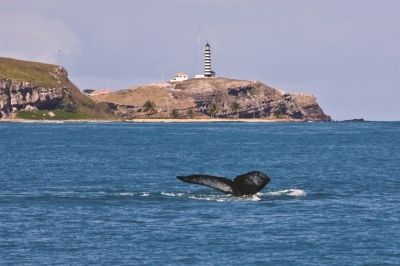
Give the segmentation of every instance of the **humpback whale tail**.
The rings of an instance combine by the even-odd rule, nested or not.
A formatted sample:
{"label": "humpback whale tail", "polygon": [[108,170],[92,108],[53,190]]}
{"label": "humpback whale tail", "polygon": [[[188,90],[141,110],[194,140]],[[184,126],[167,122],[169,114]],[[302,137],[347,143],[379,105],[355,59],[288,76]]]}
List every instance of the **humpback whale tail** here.
{"label": "humpback whale tail", "polygon": [[202,185],[210,187],[216,189],[225,193],[232,194],[235,196],[244,196],[253,195],[260,191],[263,188],[270,182],[271,178],[265,174],[259,171],[253,171],[237,176],[233,181],[224,177],[213,176],[209,175],[204,175],[198,174],[186,176],[177,176],[178,179],[184,182]]}

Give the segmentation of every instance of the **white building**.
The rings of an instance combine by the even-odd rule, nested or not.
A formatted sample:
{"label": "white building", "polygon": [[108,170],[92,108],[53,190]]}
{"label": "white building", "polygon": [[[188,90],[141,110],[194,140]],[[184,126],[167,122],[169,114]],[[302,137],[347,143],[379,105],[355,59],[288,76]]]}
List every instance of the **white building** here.
{"label": "white building", "polygon": [[180,82],[188,79],[188,75],[182,72],[178,72],[177,74],[176,72],[174,79],[170,80],[170,82]]}

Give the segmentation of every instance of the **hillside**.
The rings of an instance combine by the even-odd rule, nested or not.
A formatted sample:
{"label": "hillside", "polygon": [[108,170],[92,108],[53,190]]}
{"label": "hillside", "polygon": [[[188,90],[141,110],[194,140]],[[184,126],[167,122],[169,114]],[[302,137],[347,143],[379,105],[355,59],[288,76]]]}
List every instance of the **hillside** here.
{"label": "hillside", "polygon": [[[97,103],[85,95],[69,80],[67,71],[63,68],[56,65],[5,58],[0,58],[0,117],[17,117],[29,119],[108,119],[114,117],[107,104]],[[48,116],[45,111],[56,110],[55,116]]]}
{"label": "hillside", "polygon": [[62,67],[55,65],[4,58],[0,58],[0,117],[34,119],[101,119],[174,118],[252,118],[311,121],[329,121],[330,117],[324,113],[318,104],[315,97],[311,95],[287,93],[256,81],[239,80],[219,77],[192,79],[176,83],[157,83],[138,86],[132,89],[118,91],[91,97],[86,96],[69,80],[67,71]]}
{"label": "hillside", "polygon": [[118,91],[92,97],[95,101],[114,104],[115,114],[129,119],[139,118],[252,118],[329,121],[330,117],[324,113],[318,104],[314,96],[303,94],[291,94],[268,86],[260,82],[225,78],[207,78],[191,79],[177,83],[161,83],[139,86],[132,89]]}

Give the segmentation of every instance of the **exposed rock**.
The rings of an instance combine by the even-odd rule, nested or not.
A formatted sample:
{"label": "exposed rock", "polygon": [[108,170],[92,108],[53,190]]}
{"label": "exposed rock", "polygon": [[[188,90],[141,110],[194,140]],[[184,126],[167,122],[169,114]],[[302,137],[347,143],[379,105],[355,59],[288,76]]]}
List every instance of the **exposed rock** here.
{"label": "exposed rock", "polygon": [[[108,104],[98,104],[80,91],[68,78],[68,72],[63,67],[55,65],[0,57],[0,117],[18,117],[18,111],[23,110],[27,111],[60,109],[66,112],[73,112],[79,117],[83,116],[88,118],[99,119],[116,119],[112,111],[108,109]],[[47,114],[45,117],[50,118]]]}
{"label": "exposed rock", "polygon": [[39,110],[37,108],[28,104],[23,110],[28,111],[34,111]]}
{"label": "exposed rock", "polygon": [[60,106],[62,101],[68,94],[68,89],[64,87],[50,88],[38,87],[26,82],[22,82],[7,80],[0,80],[0,111],[3,117],[8,117],[12,112],[16,112],[20,110],[27,110],[31,111],[39,109],[46,109],[48,110],[56,108]]}
{"label": "exposed rock", "polygon": [[[99,97],[93,97],[96,101],[112,103],[111,106],[116,114],[125,118],[141,118],[145,117],[162,118],[173,118],[172,110],[181,117],[196,117],[235,118],[258,118],[308,120],[319,121],[328,121],[332,119],[321,110],[314,96],[303,94],[291,94],[268,86],[258,81],[237,80],[224,78],[200,78],[198,79],[190,79],[176,84],[166,83],[144,85],[132,89],[108,93]],[[151,112],[143,112],[143,104],[147,101],[154,102],[157,108]]]}
{"label": "exposed rock", "polygon": [[56,116],[53,112],[49,111],[51,112],[46,113],[51,117],[52,117],[52,118]]}

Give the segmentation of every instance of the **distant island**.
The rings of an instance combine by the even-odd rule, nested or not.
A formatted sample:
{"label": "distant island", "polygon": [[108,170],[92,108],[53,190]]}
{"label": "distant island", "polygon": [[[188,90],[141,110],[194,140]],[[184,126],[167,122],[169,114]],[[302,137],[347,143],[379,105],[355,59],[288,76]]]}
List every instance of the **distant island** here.
{"label": "distant island", "polygon": [[177,82],[158,83],[142,85],[129,89],[91,96],[91,93],[83,93],[69,80],[67,71],[60,66],[48,64],[18,60],[9,58],[0,58],[0,119],[63,120],[104,120],[117,121],[134,120],[149,120],[160,121],[164,119],[182,120],[189,119],[203,121],[236,120],[234,121],[247,120],[286,121],[328,121],[332,119],[322,111],[314,96],[301,93],[290,93],[270,87],[258,81],[250,81],[219,77],[204,77],[188,79]]}

